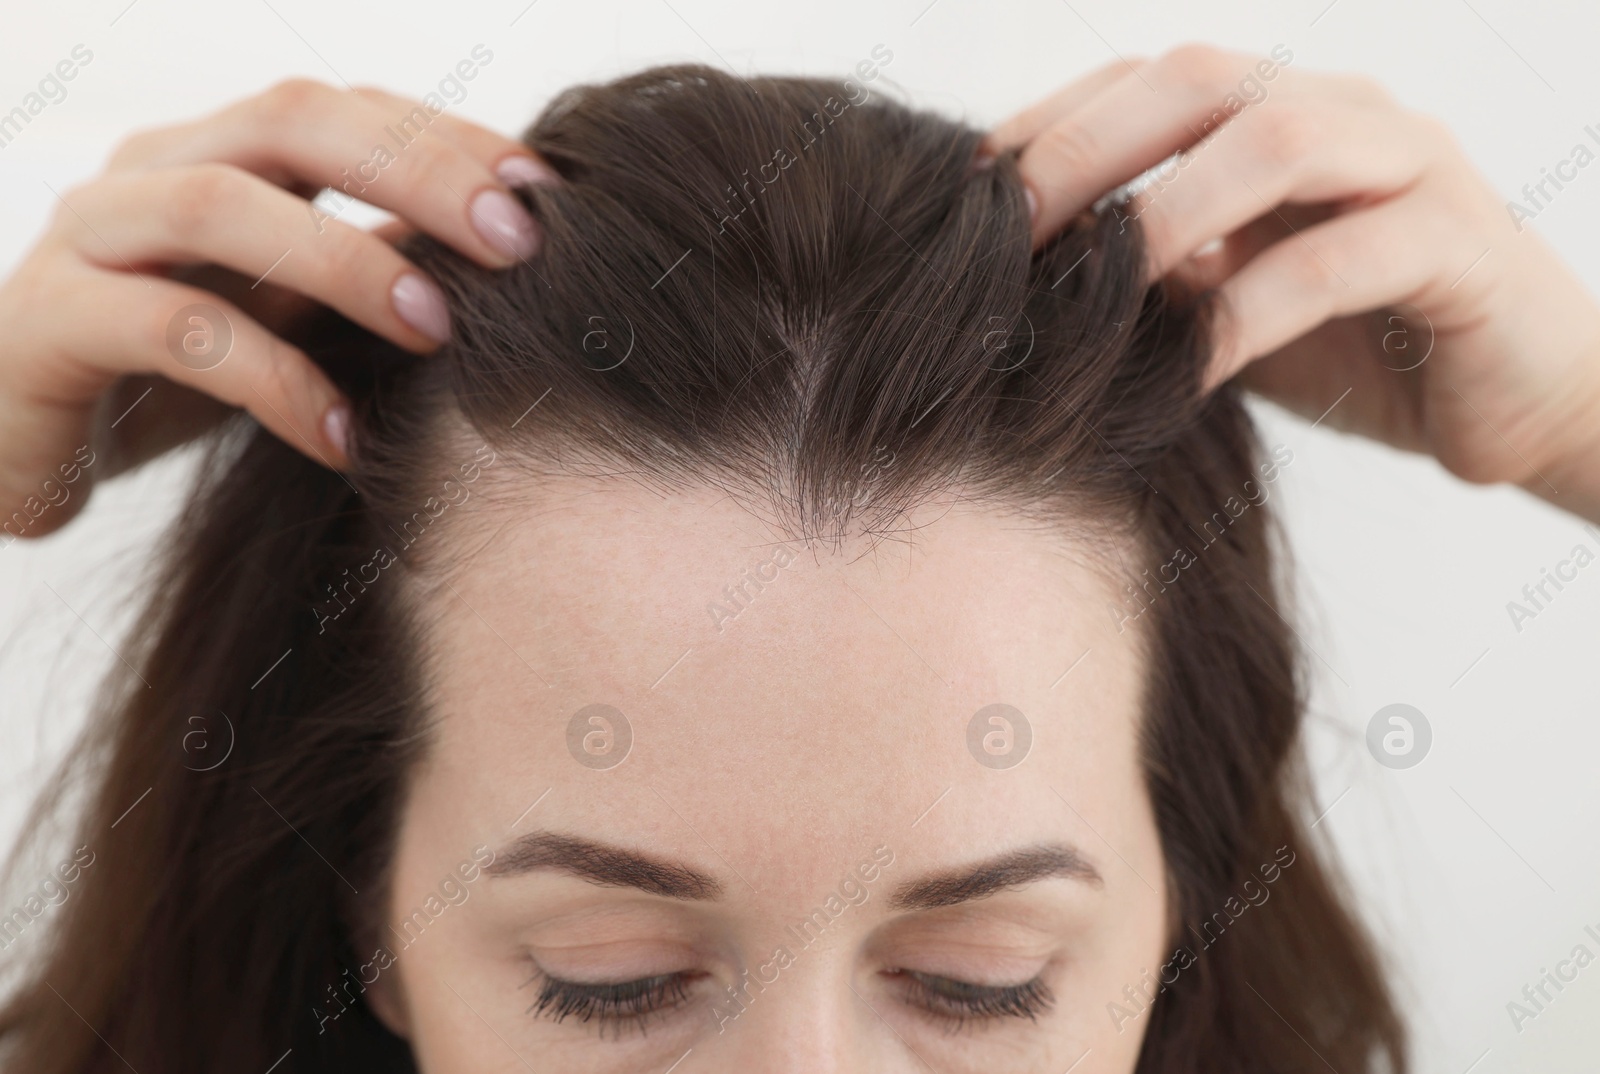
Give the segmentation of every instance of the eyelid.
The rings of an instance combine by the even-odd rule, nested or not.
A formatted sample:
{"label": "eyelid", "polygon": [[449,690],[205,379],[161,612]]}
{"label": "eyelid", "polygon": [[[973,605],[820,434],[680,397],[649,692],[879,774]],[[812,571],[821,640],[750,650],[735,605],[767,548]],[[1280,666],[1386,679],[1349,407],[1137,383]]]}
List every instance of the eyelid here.
{"label": "eyelid", "polygon": [[952,1032],[970,1022],[990,1022],[1002,1018],[1026,1018],[1033,1022],[1053,1008],[1054,996],[1041,973],[1026,981],[1009,985],[979,985],[953,978],[910,970],[896,969],[885,972],[903,981],[908,1003],[948,1025]]}
{"label": "eyelid", "polygon": [[1034,938],[986,932],[953,936],[944,929],[919,929],[876,938],[866,953],[877,967],[917,973],[929,978],[943,978],[979,985],[1001,986],[1025,982],[1046,973],[1054,973],[1072,961],[1073,946],[1060,935]]}
{"label": "eyelid", "polygon": [[[582,1024],[594,1023],[602,1035],[611,1028],[620,1036],[625,1029],[640,1028],[652,1018],[669,1016],[693,1001],[692,985],[710,973],[698,970],[682,970],[616,981],[587,982],[555,977],[529,958],[533,973],[522,987],[542,981],[538,995],[528,1007],[528,1013],[560,1024],[574,1015]],[[1043,969],[1028,980],[1006,985],[980,984],[954,977],[895,967],[882,972],[900,981],[904,1002],[955,1031],[968,1024],[1025,1018],[1033,1022],[1053,1008],[1055,996],[1045,982]]]}
{"label": "eyelid", "polygon": [[538,994],[526,1012],[559,1023],[574,1015],[583,1023],[595,1022],[602,1034],[610,1027],[620,1035],[625,1028],[641,1028],[651,1018],[670,1014],[691,1001],[690,989],[694,982],[708,974],[698,971],[679,971],[614,982],[578,982],[552,976],[534,963],[533,974],[523,986],[543,981]]}

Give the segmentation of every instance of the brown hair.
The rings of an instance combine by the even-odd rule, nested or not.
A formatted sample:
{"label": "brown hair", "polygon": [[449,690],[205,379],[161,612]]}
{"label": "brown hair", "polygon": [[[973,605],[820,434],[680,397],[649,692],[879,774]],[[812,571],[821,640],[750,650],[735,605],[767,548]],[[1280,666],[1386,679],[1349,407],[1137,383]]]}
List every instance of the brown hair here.
{"label": "brown hair", "polygon": [[[824,79],[736,78],[703,66],[672,66],[565,93],[525,135],[565,181],[522,194],[546,235],[536,262],[491,273],[423,237],[406,248],[451,296],[455,339],[437,355],[417,360],[329,315],[303,341],[359,403],[351,473],[325,471],[242,418],[215,438],[128,656],[144,681],[122,674],[77,757],[95,775],[77,839],[95,855],[0,1015],[0,1053],[31,1074],[149,1071],[412,1069],[408,1050],[360,1005],[322,1032],[311,1012],[360,955],[354,937],[382,879],[405,775],[427,740],[417,697],[415,608],[392,583],[351,586],[350,568],[389,548],[415,577],[433,513],[417,508],[483,444],[514,467],[567,453],[663,482],[718,481],[783,505],[793,532],[815,536],[852,520],[871,526],[958,477],[965,495],[1046,513],[1060,525],[1120,536],[1134,553],[1128,597],[1150,659],[1142,758],[1170,875],[1174,946],[1213,940],[1151,1006],[1139,1071],[1266,1071],[1329,1065],[1344,1073],[1405,1068],[1404,1032],[1372,951],[1304,825],[1299,655],[1276,611],[1275,540],[1264,508],[1229,516],[1174,582],[1163,567],[1257,477],[1259,444],[1234,388],[1201,395],[1211,308],[1207,298],[1144,282],[1139,229],[1090,211],[1035,253],[1013,156],[975,167],[979,131]],[[1219,936],[1242,887],[1284,847],[1294,855],[1265,907]],[[197,718],[221,713],[235,733],[231,757],[208,770],[182,747]]]}

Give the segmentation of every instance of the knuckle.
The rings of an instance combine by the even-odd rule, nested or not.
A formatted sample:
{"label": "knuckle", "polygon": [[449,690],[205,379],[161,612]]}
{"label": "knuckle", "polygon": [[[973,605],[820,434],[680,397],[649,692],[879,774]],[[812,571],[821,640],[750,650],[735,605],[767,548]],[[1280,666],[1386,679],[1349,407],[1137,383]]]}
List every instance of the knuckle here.
{"label": "knuckle", "polygon": [[382,250],[374,250],[374,243],[359,229],[352,227],[339,227],[330,230],[318,255],[316,268],[321,280],[321,287],[325,293],[351,288],[357,281],[369,279],[382,254]]}
{"label": "knuckle", "polygon": [[1248,125],[1256,153],[1276,168],[1293,173],[1302,168],[1324,138],[1324,124],[1311,108],[1287,102],[1271,102],[1268,106],[1258,109],[1250,116]]}
{"label": "knuckle", "polygon": [[264,344],[264,364],[283,398],[293,405],[296,401],[307,398],[310,393],[310,373],[306,362],[296,349],[272,336]]}
{"label": "knuckle", "polygon": [[[251,355],[252,365],[251,377],[261,396],[283,402],[292,401],[295,397],[289,386],[295,383],[295,364],[289,346],[268,333],[261,337],[245,352]],[[251,400],[253,412],[259,403],[259,397]],[[265,413],[270,417],[271,411]]]}
{"label": "knuckle", "polygon": [[297,347],[271,331],[247,321],[241,332],[247,353],[277,393],[278,397],[292,402],[302,394],[302,387],[313,375],[311,359]]}
{"label": "knuckle", "polygon": [[324,84],[311,79],[301,78],[291,78],[277,83],[256,99],[256,106],[259,120],[270,128],[301,120],[309,109],[335,91]]}
{"label": "knuckle", "polygon": [[263,346],[262,364],[265,377],[271,386],[271,391],[286,409],[285,420],[295,424],[303,423],[308,437],[314,438],[313,430],[318,416],[318,401],[324,393],[319,375],[313,363],[303,352],[274,336],[268,336]]}
{"label": "knuckle", "polygon": [[244,174],[230,164],[206,163],[186,169],[170,187],[164,208],[165,223],[174,235],[193,236],[221,220],[238,214],[242,208],[241,202],[246,182]]}
{"label": "knuckle", "polygon": [[402,195],[419,196],[426,192],[455,190],[469,199],[474,188],[484,179],[490,178],[487,172],[469,161],[459,149],[436,138],[417,140],[390,170],[395,174],[394,181]]}
{"label": "knuckle", "polygon": [[1038,140],[1041,155],[1051,162],[1051,166],[1060,168],[1068,175],[1090,170],[1101,157],[1101,152],[1095,137],[1084,124],[1068,120],[1051,126],[1039,135]]}
{"label": "knuckle", "polygon": [[148,130],[135,132],[122,140],[115,146],[108,160],[108,167],[113,168],[139,163],[153,155],[157,140],[157,132]]}
{"label": "knuckle", "polygon": [[1213,46],[1201,44],[1186,44],[1168,52],[1162,62],[1175,82],[1198,95],[1211,95],[1238,80],[1237,64],[1226,52]]}
{"label": "knuckle", "polygon": [[1296,242],[1288,269],[1298,293],[1307,304],[1325,316],[1331,305],[1331,298],[1334,287],[1344,285],[1334,268],[1331,258],[1336,256],[1336,252],[1325,239],[1319,243],[1320,249],[1315,249],[1305,242]]}
{"label": "knuckle", "polygon": [[161,301],[143,305],[130,328],[133,342],[139,353],[157,357],[161,369],[165,371],[174,366],[182,370],[181,364],[169,359],[161,362],[161,357],[168,354],[168,335],[169,325],[183,304]]}

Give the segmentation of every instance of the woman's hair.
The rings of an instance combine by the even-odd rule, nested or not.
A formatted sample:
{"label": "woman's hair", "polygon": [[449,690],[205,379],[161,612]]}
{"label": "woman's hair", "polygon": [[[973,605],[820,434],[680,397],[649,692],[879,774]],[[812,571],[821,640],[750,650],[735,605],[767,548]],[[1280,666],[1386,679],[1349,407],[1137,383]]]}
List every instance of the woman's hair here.
{"label": "woman's hair", "polygon": [[[24,947],[0,1021],[0,1054],[28,1073],[256,1071],[411,1070],[409,1053],[348,987],[381,892],[408,770],[428,744],[420,652],[427,582],[452,566],[439,532],[483,529],[460,493],[492,461],[486,496],[512,496],[557,466],[678,486],[712,483],[777,506],[796,537],[873,531],[941,490],[1037,516],[1101,548],[1127,599],[1110,614],[1146,654],[1141,760],[1169,875],[1172,980],[1147,1012],[1139,1072],[1404,1069],[1404,1033],[1377,959],[1304,825],[1309,803],[1299,750],[1303,687],[1298,653],[1278,613],[1273,529],[1266,509],[1231,512],[1257,486],[1260,445],[1234,388],[1201,394],[1211,311],[1206,297],[1147,282],[1137,222],[1087,210],[1036,253],[1014,155],[975,164],[981,132],[846,83],[796,78],[736,78],[703,66],[672,66],[566,92],[524,136],[563,181],[520,192],[545,234],[535,261],[487,271],[425,237],[404,248],[450,295],[454,339],[435,355],[417,359],[327,314],[300,339],[358,403],[349,474],[321,468],[242,417],[214,439],[125,655],[139,673],[115,676],[75,758],[89,772],[75,845],[93,855],[41,935],[0,936]],[[1269,878],[1272,902],[1228,927]],[[35,822],[63,812],[60,793],[38,806]],[[350,1010],[322,1021],[337,995]]]}

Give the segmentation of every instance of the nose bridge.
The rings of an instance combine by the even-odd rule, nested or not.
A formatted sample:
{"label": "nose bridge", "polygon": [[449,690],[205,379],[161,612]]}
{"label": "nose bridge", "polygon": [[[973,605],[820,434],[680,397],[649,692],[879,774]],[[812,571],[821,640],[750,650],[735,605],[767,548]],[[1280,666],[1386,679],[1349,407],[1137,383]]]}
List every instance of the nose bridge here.
{"label": "nose bridge", "polygon": [[782,947],[750,967],[741,987],[724,994],[715,1008],[718,1061],[709,1068],[752,1074],[873,1074],[893,1070],[891,1053],[884,1051],[883,1036],[892,1036],[854,992],[849,954],[843,945],[802,947],[790,937]]}

